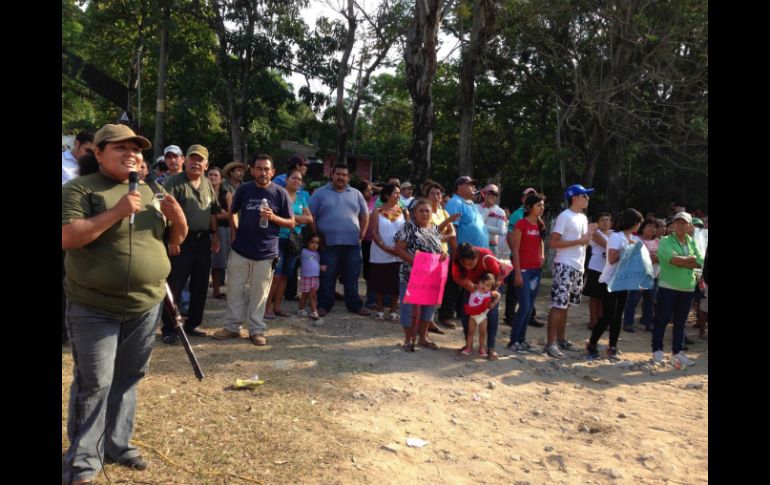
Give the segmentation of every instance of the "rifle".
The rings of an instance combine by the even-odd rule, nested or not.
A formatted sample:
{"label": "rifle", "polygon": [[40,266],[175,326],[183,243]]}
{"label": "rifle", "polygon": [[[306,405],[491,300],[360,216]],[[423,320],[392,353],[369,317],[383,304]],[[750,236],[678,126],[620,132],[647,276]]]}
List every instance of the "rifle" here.
{"label": "rifle", "polygon": [[198,380],[202,380],[204,376],[197,359],[190,344],[187,336],[183,328],[182,317],[174,300],[172,292],[167,282],[166,285],[166,295],[164,299],[164,308],[174,320],[175,324],[175,329],[182,343]]}

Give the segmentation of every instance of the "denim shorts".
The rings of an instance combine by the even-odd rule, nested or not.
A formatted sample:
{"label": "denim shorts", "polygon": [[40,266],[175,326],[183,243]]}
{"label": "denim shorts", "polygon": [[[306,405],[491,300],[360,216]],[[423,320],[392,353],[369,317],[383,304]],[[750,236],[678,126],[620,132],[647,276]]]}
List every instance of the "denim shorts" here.
{"label": "denim shorts", "polygon": [[287,254],[287,248],[289,241],[288,237],[279,239],[279,258],[275,270],[275,275],[288,276],[292,276],[294,268],[299,257],[299,254]]}

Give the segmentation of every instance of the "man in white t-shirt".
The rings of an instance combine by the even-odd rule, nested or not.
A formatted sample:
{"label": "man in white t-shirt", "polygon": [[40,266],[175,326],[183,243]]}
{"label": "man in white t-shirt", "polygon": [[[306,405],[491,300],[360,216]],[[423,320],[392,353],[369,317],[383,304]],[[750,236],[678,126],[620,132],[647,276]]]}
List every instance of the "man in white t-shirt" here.
{"label": "man in white t-shirt", "polygon": [[73,148],[62,152],[62,185],[78,176],[79,167],[77,160],[84,155],[93,151],[93,147],[94,133],[89,131],[82,131],[76,135]]}
{"label": "man in white t-shirt", "polygon": [[483,202],[477,205],[489,234],[489,248],[496,257],[500,258],[499,247],[499,237],[506,234],[506,229],[507,219],[505,213],[496,203],[498,199],[499,193],[498,187],[493,184],[488,184],[481,192],[484,199]]}
{"label": "man in white t-shirt", "polygon": [[569,207],[558,216],[550,237],[550,247],[556,249],[556,254],[553,267],[553,281],[551,295],[551,307],[548,319],[546,353],[552,357],[565,358],[560,349],[573,350],[575,345],[566,339],[566,327],[567,311],[570,304],[579,305],[583,284],[583,275],[586,246],[590,241],[596,228],[596,223],[589,224],[587,218],[582,212],[588,206],[589,196],[595,189],[587,189],[577,183],[566,190],[565,195]]}

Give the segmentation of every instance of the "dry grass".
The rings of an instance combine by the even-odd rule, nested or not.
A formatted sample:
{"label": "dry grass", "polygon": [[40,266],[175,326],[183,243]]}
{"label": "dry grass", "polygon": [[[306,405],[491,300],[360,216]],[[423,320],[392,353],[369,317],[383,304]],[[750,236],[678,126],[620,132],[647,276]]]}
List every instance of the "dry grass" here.
{"label": "dry grass", "polygon": [[[143,473],[113,465],[105,466],[110,479],[116,483],[176,484],[319,483],[511,483],[520,480],[536,483],[657,483],[670,478],[681,483],[707,482],[707,432],[708,352],[705,343],[691,354],[700,360],[697,367],[686,372],[664,369],[655,376],[598,362],[587,367],[561,368],[545,356],[507,357],[495,363],[474,359],[457,360],[452,349],[458,347],[461,329],[434,338],[442,350],[405,353],[397,347],[402,337],[400,326],[348,314],[339,301],[324,327],[316,328],[296,317],[269,322],[268,347],[255,347],[246,340],[191,339],[206,377],[198,383],[182,348],[156,345],[147,377],[140,384],[134,440],[151,466]],[[623,333],[620,347],[626,359],[641,360],[649,357],[649,334],[640,331],[632,335]],[[66,413],[72,369],[71,354],[62,352],[62,454],[66,449]],[[585,303],[570,313],[569,336],[578,343],[587,333],[584,326],[587,308]],[[203,327],[209,331],[219,328],[225,302],[209,299]],[[253,391],[229,390],[236,378],[248,378],[256,373],[267,382]],[[432,444],[419,450],[403,446],[406,436],[425,438]],[[541,320],[547,313],[547,288],[543,288],[537,305]],[[497,346],[502,356],[510,327],[500,326]],[[706,384],[703,390],[682,390],[683,384],[697,380]],[[545,329],[529,329],[528,336],[533,342],[543,337]],[[609,479],[608,468],[622,471],[623,479]],[[401,444],[397,453],[382,448],[385,443]],[[296,302],[287,302],[285,310],[294,310]],[[95,483],[109,483],[103,473]],[[580,363],[580,355],[563,362]],[[579,431],[585,425],[592,433]]]}

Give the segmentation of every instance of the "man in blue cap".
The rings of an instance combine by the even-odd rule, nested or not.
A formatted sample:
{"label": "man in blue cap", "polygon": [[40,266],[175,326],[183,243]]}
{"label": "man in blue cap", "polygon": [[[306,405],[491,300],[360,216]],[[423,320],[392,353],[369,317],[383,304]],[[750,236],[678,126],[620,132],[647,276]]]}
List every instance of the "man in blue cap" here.
{"label": "man in blue cap", "polygon": [[584,263],[586,250],[585,246],[589,243],[596,228],[596,223],[589,224],[587,218],[582,212],[588,206],[589,196],[595,189],[587,189],[576,183],[566,190],[565,195],[569,207],[558,216],[551,234],[549,246],[557,250],[553,267],[553,281],[551,293],[551,307],[548,319],[546,353],[552,357],[559,358],[566,357],[559,349],[572,350],[575,345],[566,339],[566,327],[567,313],[569,305],[578,305],[582,294]]}

